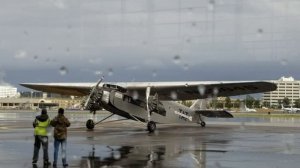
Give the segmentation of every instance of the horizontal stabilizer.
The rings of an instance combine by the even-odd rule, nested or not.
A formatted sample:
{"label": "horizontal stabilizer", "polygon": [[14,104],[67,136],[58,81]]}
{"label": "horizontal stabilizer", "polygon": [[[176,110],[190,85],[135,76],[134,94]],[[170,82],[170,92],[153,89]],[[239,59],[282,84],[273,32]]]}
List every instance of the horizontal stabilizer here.
{"label": "horizontal stabilizer", "polygon": [[194,112],[197,114],[201,114],[203,116],[210,118],[233,118],[233,115],[227,111],[225,110],[198,110]]}

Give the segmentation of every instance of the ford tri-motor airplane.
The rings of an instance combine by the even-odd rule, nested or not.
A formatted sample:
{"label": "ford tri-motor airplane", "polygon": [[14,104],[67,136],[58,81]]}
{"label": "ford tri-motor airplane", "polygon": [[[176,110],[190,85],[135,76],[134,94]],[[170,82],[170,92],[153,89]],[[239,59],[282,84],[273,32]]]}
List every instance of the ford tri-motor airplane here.
{"label": "ford tri-motor airplane", "polygon": [[99,122],[95,122],[91,119],[86,122],[87,129],[93,129],[95,125],[110,117],[115,114],[126,118],[142,122],[147,124],[147,130],[150,132],[154,132],[156,128],[156,123],[186,123],[191,122],[200,124],[203,127],[205,127],[204,117],[225,118],[232,118],[233,116],[228,112],[224,110],[203,110],[187,107],[175,101],[178,101],[204,99],[212,97],[227,96],[232,96],[272,91],[277,89],[275,84],[263,81],[224,81],[220,82],[206,81],[182,82],[138,82],[116,83],[101,83],[103,79],[102,77],[96,84],[94,83],[25,83],[19,84],[25,87],[49,93],[57,93],[66,95],[81,96],[87,96],[85,103],[85,109],[89,110],[95,114],[96,111],[103,108],[112,113],[112,114]]}

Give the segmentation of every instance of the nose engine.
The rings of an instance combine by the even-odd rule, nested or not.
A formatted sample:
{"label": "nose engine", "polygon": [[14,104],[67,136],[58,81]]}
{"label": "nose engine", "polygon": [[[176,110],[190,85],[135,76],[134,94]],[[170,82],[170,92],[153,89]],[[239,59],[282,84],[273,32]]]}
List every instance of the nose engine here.
{"label": "nose engine", "polygon": [[103,89],[101,88],[96,88],[90,92],[90,96],[87,99],[85,103],[85,110],[89,110],[90,112],[94,112],[98,110],[102,109],[101,101],[103,94]]}

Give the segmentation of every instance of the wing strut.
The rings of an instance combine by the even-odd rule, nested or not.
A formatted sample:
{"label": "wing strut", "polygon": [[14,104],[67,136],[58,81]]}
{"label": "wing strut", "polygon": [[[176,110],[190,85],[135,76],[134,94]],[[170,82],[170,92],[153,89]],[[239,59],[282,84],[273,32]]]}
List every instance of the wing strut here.
{"label": "wing strut", "polygon": [[150,86],[149,85],[146,89],[146,101],[147,113],[148,119],[147,128],[150,133],[154,132],[156,128],[156,123],[152,121],[151,122],[151,117],[149,105],[149,98],[151,90]]}
{"label": "wing strut", "polygon": [[151,120],[150,112],[149,105],[149,99],[151,88],[148,86],[146,89],[146,103],[148,118],[148,122],[152,121]]}

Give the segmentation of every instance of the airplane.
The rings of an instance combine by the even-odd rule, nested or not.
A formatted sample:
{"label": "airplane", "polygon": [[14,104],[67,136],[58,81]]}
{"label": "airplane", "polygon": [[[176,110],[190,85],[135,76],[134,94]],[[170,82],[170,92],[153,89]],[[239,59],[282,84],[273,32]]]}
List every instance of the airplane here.
{"label": "airplane", "polygon": [[199,124],[203,127],[207,126],[203,118],[209,117],[218,118],[233,118],[232,114],[225,110],[199,110],[187,107],[177,102],[178,101],[203,99],[221,96],[232,96],[273,91],[277,89],[277,86],[273,83],[262,81],[197,81],[175,82],[132,82],[110,83],[100,83],[103,81],[103,77],[96,83],[22,83],[19,85],[29,88],[40,91],[51,93],[56,93],[65,95],[80,96],[87,96],[85,101],[84,108],[95,115],[97,110],[105,108],[104,109],[112,113],[111,115],[95,123],[91,118],[86,123],[86,127],[91,130],[98,124],[114,115],[118,115],[128,119],[134,120],[144,124],[149,132],[150,134],[156,130],[156,123],[176,123],[180,124],[193,123]]}
{"label": "airplane", "polygon": [[282,103],[281,106],[282,108],[280,109],[284,112],[291,113],[296,113],[300,112],[300,108],[295,108],[291,106],[292,107],[284,107]]}
{"label": "airplane", "polygon": [[245,106],[243,110],[245,110],[245,112],[256,112],[256,109],[248,108],[245,103]]}

